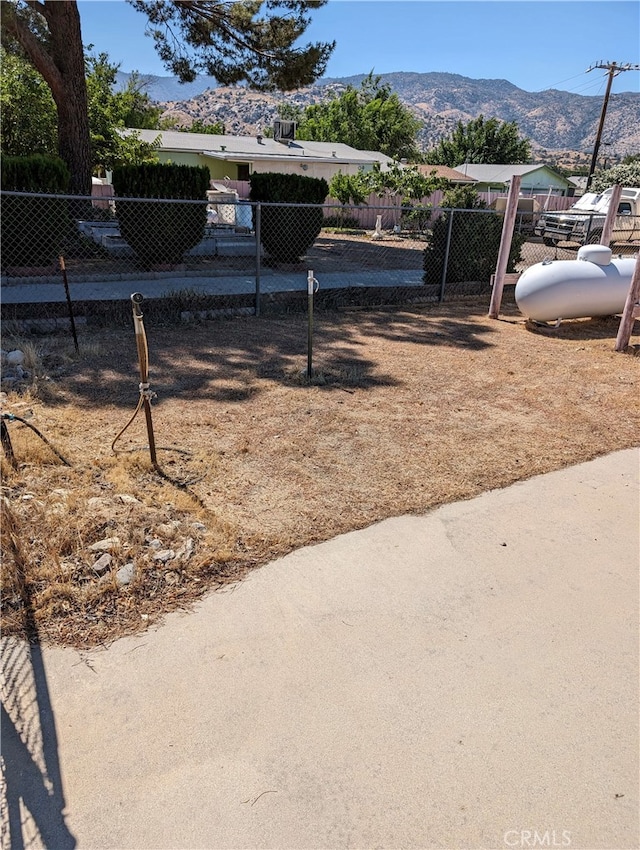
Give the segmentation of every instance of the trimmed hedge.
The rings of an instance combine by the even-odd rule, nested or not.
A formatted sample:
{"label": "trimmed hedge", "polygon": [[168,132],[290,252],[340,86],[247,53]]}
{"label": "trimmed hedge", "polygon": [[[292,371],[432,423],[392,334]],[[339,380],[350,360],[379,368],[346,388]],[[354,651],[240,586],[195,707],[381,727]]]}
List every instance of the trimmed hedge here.
{"label": "trimmed hedge", "polygon": [[265,251],[272,261],[284,263],[297,263],[314,242],[322,228],[324,219],[322,207],[328,194],[328,185],[326,180],[302,175],[274,173],[253,173],[250,178],[250,200],[256,202],[288,204],[311,204],[317,206],[302,206],[298,207],[284,206],[262,206],[260,236]]}
{"label": "trimmed hedge", "polygon": [[2,267],[49,266],[58,259],[70,230],[70,220],[67,200],[58,198],[42,198],[41,194],[63,194],[68,191],[69,173],[65,164],[61,159],[48,155],[37,154],[25,157],[3,156],[0,161],[2,190],[34,193],[32,197],[22,196],[3,196],[0,236],[2,244]]}
{"label": "trimmed hedge", "polygon": [[[503,217],[497,213],[481,212],[474,210],[457,210],[446,212],[434,222],[430,241],[423,254],[424,284],[440,285],[445,261],[448,226],[451,214],[453,219],[450,245],[455,249],[450,251],[447,264],[446,283],[462,283],[476,281],[489,282],[497,263],[503,225]],[[508,261],[507,272],[513,272],[521,257],[521,249],[525,238],[514,232]]]}
{"label": "trimmed hedge", "polygon": [[161,201],[116,200],[116,211],[121,235],[135,252],[144,267],[163,264],[177,264],[181,262],[185,253],[194,247],[203,239],[207,220],[206,193],[209,187],[210,177],[208,169],[204,166],[192,166],[166,163],[146,163],[139,165],[129,165],[116,168],[113,173],[113,183],[116,197],[127,198],[170,199],[199,201],[203,203],[165,203]]}

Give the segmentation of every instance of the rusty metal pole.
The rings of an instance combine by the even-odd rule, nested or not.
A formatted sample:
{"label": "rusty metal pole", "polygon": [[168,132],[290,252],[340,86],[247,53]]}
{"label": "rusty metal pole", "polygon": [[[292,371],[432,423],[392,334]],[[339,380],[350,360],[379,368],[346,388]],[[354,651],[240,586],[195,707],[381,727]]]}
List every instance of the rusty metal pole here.
{"label": "rusty metal pole", "polygon": [[150,403],[152,394],[149,389],[148,374],[148,349],[141,308],[143,297],[142,293],[133,293],[131,298],[139,364],[140,378],[139,388],[142,397],[149,443],[150,458],[154,467],[158,467]]}
{"label": "rusty metal pole", "polygon": [[9,432],[5,422],[5,415],[3,414],[0,424],[0,441],[6,457],[12,468],[17,470],[18,466],[17,461],[15,457]]}
{"label": "rusty metal pole", "polygon": [[64,258],[61,254],[59,257],[59,264],[63,279],[66,299],[75,349],[77,354],[79,352],[79,348],[72,305],[69,288],[65,262]]}

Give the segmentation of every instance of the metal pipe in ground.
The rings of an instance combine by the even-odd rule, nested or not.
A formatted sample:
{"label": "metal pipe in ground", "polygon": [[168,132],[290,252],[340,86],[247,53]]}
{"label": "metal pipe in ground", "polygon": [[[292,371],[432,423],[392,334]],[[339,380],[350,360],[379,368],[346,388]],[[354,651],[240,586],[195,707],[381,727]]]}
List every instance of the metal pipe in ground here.
{"label": "metal pipe in ground", "polygon": [[307,280],[308,288],[308,342],[307,365],[307,379],[311,380],[313,372],[312,364],[313,350],[313,321],[314,299],[314,293],[318,291],[319,286],[318,282],[315,278],[312,270],[308,270],[308,276]]}
{"label": "metal pipe in ground", "polygon": [[59,256],[59,264],[63,279],[66,299],[74,343],[76,353],[79,353],[79,348],[71,299],[66,270],[65,260],[63,256]]}
{"label": "metal pipe in ground", "polygon": [[148,378],[148,349],[141,307],[144,296],[140,293],[133,293],[131,297],[135,333],[139,364],[140,380],[139,386],[144,410],[149,444],[150,458],[154,467],[158,467],[150,401],[151,395]]}
{"label": "metal pipe in ground", "polygon": [[256,244],[255,271],[255,316],[259,318],[261,310],[261,220],[261,205],[259,201],[255,207],[255,215],[254,228]]}

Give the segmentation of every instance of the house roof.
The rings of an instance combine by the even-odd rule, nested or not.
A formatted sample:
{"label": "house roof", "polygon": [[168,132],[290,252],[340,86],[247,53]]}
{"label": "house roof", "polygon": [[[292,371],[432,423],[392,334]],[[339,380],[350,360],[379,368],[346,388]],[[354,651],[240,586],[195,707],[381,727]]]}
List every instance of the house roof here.
{"label": "house roof", "polygon": [[586,188],[587,179],[588,179],[586,175],[571,175],[568,179],[569,183],[573,185],[578,189],[585,190]]}
{"label": "house roof", "polygon": [[426,176],[430,176],[434,171],[436,177],[445,179],[453,183],[466,183],[471,184],[476,182],[475,178],[467,175],[458,170],[442,165],[429,165],[421,164],[417,166],[419,172]]}
{"label": "house roof", "polygon": [[514,175],[523,176],[541,170],[545,170],[568,185],[568,181],[548,166],[541,163],[535,164],[472,164],[465,163],[455,166],[457,170],[481,183],[508,183]]}
{"label": "house roof", "polygon": [[376,162],[383,164],[390,164],[393,160],[381,152],[373,151],[361,151],[341,143],[298,140],[288,143],[278,142],[270,138],[250,136],[216,135],[173,131],[129,130],[138,134],[143,141],[150,143],[160,137],[160,148],[165,151],[198,153],[218,160],[240,162],[248,162],[259,160],[305,162],[331,162],[340,164],[372,164]]}

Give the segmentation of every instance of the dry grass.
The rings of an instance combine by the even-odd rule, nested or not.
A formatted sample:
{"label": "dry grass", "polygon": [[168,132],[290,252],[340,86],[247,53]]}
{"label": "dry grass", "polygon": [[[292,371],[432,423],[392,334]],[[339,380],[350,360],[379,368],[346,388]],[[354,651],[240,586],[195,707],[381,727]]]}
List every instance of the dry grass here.
{"label": "dry grass", "polygon": [[[309,386],[302,373],[306,365],[306,318],[301,316],[272,319],[236,319],[174,329],[148,327],[152,387],[158,394],[152,413],[160,463],[170,481],[159,476],[149,463],[144,418],[139,416],[112,453],[111,444],[137,403],[137,362],[133,331],[100,331],[100,339],[81,338],[79,358],[66,338],[41,339],[29,352],[39,378],[28,396],[11,395],[4,409],[31,420],[72,464],[69,469],[29,430],[15,421],[8,426],[20,468],[13,470],[3,458],[3,630],[76,646],[94,645],[143,628],[177,606],[188,606],[208,588],[226,585],[275,556],[394,515],[415,513],[638,443],[640,419],[639,358],[613,352],[618,323],[614,318],[565,322],[557,332],[531,330],[512,306],[498,322],[486,318],[486,303],[317,314],[314,347],[315,378]],[[93,566],[99,554],[88,547],[110,537],[111,567],[99,576]],[[136,564],[133,583],[119,587],[115,573],[126,563]],[[167,564],[155,559],[154,545],[177,553]]]}

